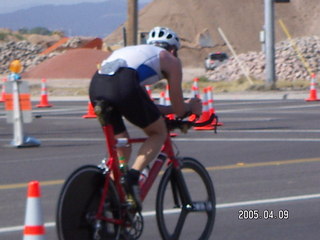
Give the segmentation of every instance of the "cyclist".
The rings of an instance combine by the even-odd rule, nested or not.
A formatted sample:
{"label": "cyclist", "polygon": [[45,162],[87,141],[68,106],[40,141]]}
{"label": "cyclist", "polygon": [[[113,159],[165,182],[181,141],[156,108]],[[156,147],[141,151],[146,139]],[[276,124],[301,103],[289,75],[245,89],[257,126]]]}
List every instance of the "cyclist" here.
{"label": "cyclist", "polygon": [[[131,123],[141,128],[147,136],[147,140],[142,145],[138,152],[136,159],[131,168],[126,175],[126,189],[132,196],[136,203],[138,212],[142,209],[140,197],[140,191],[138,183],[141,171],[154,159],[157,157],[166,138],[167,134],[165,123],[162,115],[174,113],[179,117],[183,117],[190,113],[193,113],[199,116],[202,110],[202,104],[200,99],[194,98],[184,101],[181,84],[182,80],[182,67],[177,52],[180,47],[180,42],[176,33],[169,28],[161,27],[156,27],[150,31],[146,45],[129,46],[116,50],[106,59],[102,61],[100,69],[95,73],[91,81],[89,89],[90,99],[94,106],[96,100],[104,100],[112,105],[113,109],[109,114],[116,138],[125,138],[129,137],[122,116],[126,118]],[[169,87],[169,95],[173,106],[156,106],[147,93],[144,86],[158,82],[164,78],[167,80]],[[119,158],[124,157],[127,161],[130,157],[131,151],[131,146],[123,148],[117,148]]]}

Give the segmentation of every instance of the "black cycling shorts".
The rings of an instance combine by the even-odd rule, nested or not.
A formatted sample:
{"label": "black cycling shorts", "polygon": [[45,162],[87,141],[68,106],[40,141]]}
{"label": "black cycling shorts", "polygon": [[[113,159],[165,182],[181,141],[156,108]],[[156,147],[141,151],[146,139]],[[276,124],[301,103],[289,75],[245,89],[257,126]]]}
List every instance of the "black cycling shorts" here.
{"label": "black cycling shorts", "polygon": [[133,69],[127,68],[121,68],[113,75],[103,75],[96,72],[91,81],[89,89],[90,102],[95,106],[95,100],[104,100],[113,107],[112,111],[110,113],[110,122],[114,129],[114,133],[117,134],[124,132],[126,129],[122,117],[123,116],[133,124],[143,129],[160,118],[161,114],[157,107],[150,98],[142,86],[139,85],[137,72]]}

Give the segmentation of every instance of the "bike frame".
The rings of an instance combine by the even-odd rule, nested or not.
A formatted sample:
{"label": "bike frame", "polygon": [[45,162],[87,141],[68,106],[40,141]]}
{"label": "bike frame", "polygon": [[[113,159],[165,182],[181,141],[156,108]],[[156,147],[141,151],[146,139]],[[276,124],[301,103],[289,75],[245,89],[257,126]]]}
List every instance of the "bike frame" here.
{"label": "bike frame", "polygon": [[[108,124],[101,127],[105,136],[106,145],[109,155],[108,159],[106,162],[106,167],[105,182],[96,218],[104,221],[111,222],[117,224],[124,224],[125,220],[123,219],[116,219],[104,218],[103,213],[104,203],[108,193],[109,187],[108,183],[111,178],[111,172],[115,187],[119,195],[120,203],[126,203],[126,194],[121,184],[121,178],[123,173],[120,170],[119,166],[119,162],[117,152],[117,147],[135,143],[143,143],[147,138],[133,138],[116,140],[112,125]],[[150,170],[149,174],[147,178],[144,182],[140,184],[141,190],[141,197],[142,201],[144,200],[167,159],[169,159],[168,164],[172,163],[175,168],[180,166],[179,160],[175,156],[174,151],[172,146],[171,137],[168,130],[167,137],[161,149],[161,153],[166,156],[164,159],[157,158],[153,164]]]}

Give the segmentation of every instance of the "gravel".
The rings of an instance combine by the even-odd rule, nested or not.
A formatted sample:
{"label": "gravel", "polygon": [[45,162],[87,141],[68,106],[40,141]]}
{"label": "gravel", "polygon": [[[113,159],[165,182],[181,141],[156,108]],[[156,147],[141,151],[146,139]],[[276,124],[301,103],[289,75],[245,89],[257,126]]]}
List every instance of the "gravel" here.
{"label": "gravel", "polygon": [[[316,73],[320,72],[320,38],[316,35],[311,37],[304,37],[280,42],[275,45],[275,67],[278,80],[294,81],[303,80],[310,80],[311,72],[316,74]],[[264,52],[249,52],[245,54],[239,54],[238,58],[249,74],[252,78],[260,80],[265,80],[265,56]],[[231,57],[227,63],[218,67],[214,70],[206,73],[207,78],[212,81],[232,81],[237,80],[244,75],[239,64],[234,57]],[[299,55],[304,56],[302,61]],[[305,67],[304,60],[308,67]]]}

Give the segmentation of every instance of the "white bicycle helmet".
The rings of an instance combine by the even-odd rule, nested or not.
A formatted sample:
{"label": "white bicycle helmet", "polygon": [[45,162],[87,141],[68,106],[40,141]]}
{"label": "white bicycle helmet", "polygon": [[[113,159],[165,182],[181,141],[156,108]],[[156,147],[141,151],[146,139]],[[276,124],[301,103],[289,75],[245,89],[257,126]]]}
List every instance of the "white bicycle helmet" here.
{"label": "white bicycle helmet", "polygon": [[163,44],[167,44],[173,46],[175,46],[177,50],[180,48],[180,42],[179,38],[175,32],[168,28],[164,27],[155,27],[149,32],[149,36],[147,40],[147,44],[156,45],[162,46],[160,45]]}

